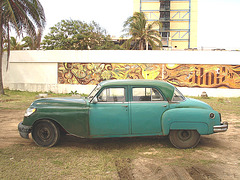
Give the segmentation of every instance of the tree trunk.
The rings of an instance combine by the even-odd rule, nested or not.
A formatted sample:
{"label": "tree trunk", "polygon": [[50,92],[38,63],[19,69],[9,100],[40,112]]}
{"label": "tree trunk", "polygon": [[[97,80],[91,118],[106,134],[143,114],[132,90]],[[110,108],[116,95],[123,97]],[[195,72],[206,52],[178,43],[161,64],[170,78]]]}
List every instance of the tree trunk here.
{"label": "tree trunk", "polygon": [[3,73],[2,69],[4,68],[2,68],[3,62],[2,64],[3,60],[3,23],[2,10],[1,6],[2,8],[2,1],[0,4],[0,95],[4,94],[3,81]]}
{"label": "tree trunk", "polygon": [[3,95],[4,94],[3,81],[3,77],[2,73],[3,75],[2,67],[2,63],[3,55],[2,46],[1,48],[0,52],[1,50],[0,55],[0,95]]}
{"label": "tree trunk", "polygon": [[144,42],[141,40],[140,39],[139,46],[139,50],[144,50]]}

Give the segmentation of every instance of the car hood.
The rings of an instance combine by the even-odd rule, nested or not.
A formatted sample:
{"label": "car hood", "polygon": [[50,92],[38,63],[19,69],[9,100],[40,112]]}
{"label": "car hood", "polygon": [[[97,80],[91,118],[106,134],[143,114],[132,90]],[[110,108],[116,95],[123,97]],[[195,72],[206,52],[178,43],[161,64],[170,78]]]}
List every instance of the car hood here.
{"label": "car hood", "polygon": [[175,103],[173,103],[171,104],[171,108],[193,108],[208,109],[212,110],[212,107],[206,103],[202,101],[190,98],[186,98],[186,100],[184,101],[179,102]]}
{"label": "car hood", "polygon": [[88,102],[88,100],[83,98],[74,98],[68,97],[66,98],[47,98],[39,99],[33,102],[32,105],[32,106],[36,107],[53,106],[61,107],[62,106],[70,106],[68,107],[72,106],[75,107],[86,106]]}

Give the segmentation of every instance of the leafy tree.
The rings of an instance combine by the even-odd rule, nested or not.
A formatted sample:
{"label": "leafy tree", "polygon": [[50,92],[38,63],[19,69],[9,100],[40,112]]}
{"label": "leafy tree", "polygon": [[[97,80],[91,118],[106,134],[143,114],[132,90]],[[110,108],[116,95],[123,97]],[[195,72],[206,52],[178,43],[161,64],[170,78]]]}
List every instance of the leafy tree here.
{"label": "leafy tree", "polygon": [[43,8],[39,1],[40,0],[0,0],[0,94],[4,94],[3,84],[2,79],[2,70],[3,52],[4,48],[3,47],[4,41],[6,41],[7,47],[7,65],[9,60],[10,52],[10,39],[11,41],[10,34],[10,29],[11,29],[15,30],[18,35],[25,33],[31,36],[32,37],[36,37],[37,35],[36,28],[41,33],[45,25],[45,16]]}
{"label": "leafy tree", "polygon": [[154,49],[161,48],[162,46],[161,38],[160,33],[156,30],[154,30],[154,27],[157,26],[161,27],[161,25],[159,21],[155,21],[151,23],[146,21],[147,20],[143,12],[135,12],[133,16],[129,17],[124,23],[123,27],[125,28],[122,30],[128,32],[124,35],[127,36],[131,36],[131,38],[126,41],[122,46],[128,49],[135,49],[144,50],[146,45],[146,49],[148,50],[148,45],[150,44],[153,50]]}
{"label": "leafy tree", "polygon": [[29,36],[26,36],[22,39],[23,43],[23,47],[26,47],[24,48],[28,47],[32,50],[34,45],[32,44],[34,44],[33,40],[34,39]]}
{"label": "leafy tree", "polygon": [[62,20],[62,21],[58,23],[54,26],[50,28],[50,33],[44,37],[44,39],[42,43],[43,44],[43,48],[49,50],[88,50],[111,49],[115,49],[120,47],[115,46],[113,42],[112,43],[109,35],[107,35],[106,30],[100,27],[96,22],[92,21],[92,22],[88,24],[84,22],[77,20]]}

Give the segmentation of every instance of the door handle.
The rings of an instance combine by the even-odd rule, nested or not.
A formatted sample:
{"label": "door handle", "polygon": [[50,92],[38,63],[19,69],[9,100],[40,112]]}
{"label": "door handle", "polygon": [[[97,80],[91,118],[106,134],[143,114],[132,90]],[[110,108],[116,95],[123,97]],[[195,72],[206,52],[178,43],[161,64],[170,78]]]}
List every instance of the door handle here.
{"label": "door handle", "polygon": [[129,107],[127,105],[123,105],[122,107]]}
{"label": "door handle", "polygon": [[163,105],[163,107],[167,107],[167,105]]}

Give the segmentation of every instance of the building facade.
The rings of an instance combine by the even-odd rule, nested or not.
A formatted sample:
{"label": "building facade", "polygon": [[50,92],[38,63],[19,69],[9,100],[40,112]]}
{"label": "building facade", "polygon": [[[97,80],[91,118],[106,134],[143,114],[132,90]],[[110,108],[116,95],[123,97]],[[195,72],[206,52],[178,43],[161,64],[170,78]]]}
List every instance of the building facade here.
{"label": "building facade", "polygon": [[162,27],[155,27],[160,31],[162,38],[163,47],[167,48],[178,49],[184,49],[197,48],[197,26],[198,4],[198,0],[134,0],[134,12],[143,12],[149,21],[159,21],[162,23]]}

